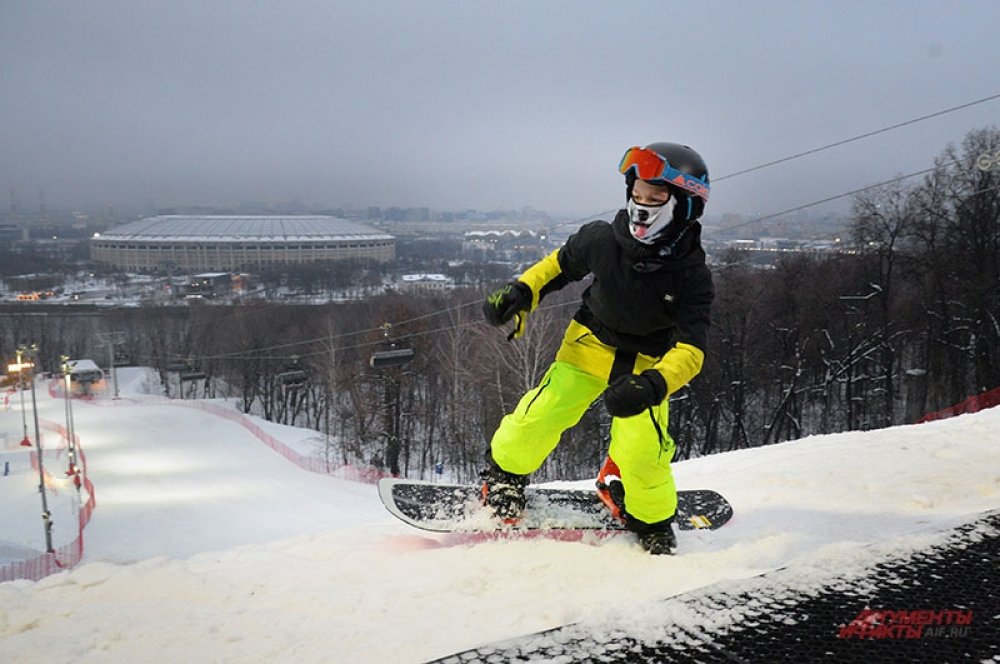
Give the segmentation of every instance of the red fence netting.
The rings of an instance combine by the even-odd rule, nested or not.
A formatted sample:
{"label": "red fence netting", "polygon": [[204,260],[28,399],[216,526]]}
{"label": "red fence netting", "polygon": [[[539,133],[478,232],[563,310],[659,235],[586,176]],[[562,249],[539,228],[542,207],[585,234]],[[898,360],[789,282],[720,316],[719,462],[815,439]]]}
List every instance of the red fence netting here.
{"label": "red fence netting", "polygon": [[348,480],[377,485],[378,480],[392,475],[373,467],[346,465],[335,465],[327,460],[302,454],[274,437],[242,413],[214,404],[195,401],[170,401],[171,405],[191,407],[222,417],[241,426],[273,450],[304,470]]}
{"label": "red fence netting", "polygon": [[[84,551],[84,530],[90,519],[96,506],[96,499],[94,487],[87,474],[86,456],[80,444],[79,437],[74,435],[73,440],[77,453],[79,474],[73,479],[79,482],[82,490],[86,491],[87,499],[80,507],[78,515],[77,536],[70,542],[59,547],[52,553],[46,553],[31,559],[9,563],[0,567],[0,583],[20,579],[36,581],[49,575],[74,566],[82,559]],[[57,458],[64,448],[69,438],[67,430],[62,425],[42,419],[39,423],[42,429],[53,431],[59,435],[63,444],[57,450]],[[43,476],[45,485],[51,488],[56,486],[56,479],[45,470]],[[32,468],[38,471],[38,456],[36,451],[32,451],[30,456]]]}
{"label": "red fence netting", "polygon": [[[311,472],[369,484],[376,484],[378,480],[391,475],[374,467],[347,465],[335,465],[326,460],[302,454],[263,430],[263,428],[241,413],[213,404],[194,401],[168,401],[169,404],[195,408],[224,418],[241,426],[273,450],[299,467]],[[54,553],[47,553],[29,560],[13,562],[0,567],[0,582],[22,579],[37,580],[61,570],[75,566],[82,558],[84,550],[84,530],[96,506],[94,487],[87,474],[86,458],[78,437],[73,435],[79,461],[80,474],[79,479],[89,498],[80,508],[78,534],[73,541],[56,549]],[[56,453],[58,458],[67,447],[69,436],[64,426],[43,420],[40,427],[56,432],[61,438],[61,444]],[[49,383],[48,391],[51,398],[63,398],[60,382],[54,380]],[[56,487],[56,480],[45,470],[44,480],[47,487]],[[33,451],[31,455],[32,468],[38,469],[37,453]]]}
{"label": "red fence netting", "polygon": [[959,403],[944,409],[924,415],[916,423],[928,422],[948,418],[958,415],[977,412],[1000,405],[1000,387],[990,391],[977,395],[971,397]]}

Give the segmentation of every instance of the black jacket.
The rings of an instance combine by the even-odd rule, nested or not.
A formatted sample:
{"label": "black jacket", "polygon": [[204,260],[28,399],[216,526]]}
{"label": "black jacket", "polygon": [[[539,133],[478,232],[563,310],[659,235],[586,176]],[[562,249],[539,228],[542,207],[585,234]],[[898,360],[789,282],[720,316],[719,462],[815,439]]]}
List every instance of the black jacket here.
{"label": "black jacket", "polygon": [[589,222],[568,239],[557,255],[561,274],[542,290],[542,295],[593,273],[593,280],[582,296],[582,305],[573,318],[587,327],[604,343],[623,350],[660,357],[677,342],[693,345],[704,352],[714,290],[711,275],[700,240],[701,225],[694,221],[679,233],[668,228],[666,241],[653,246],[638,242],[629,233],[627,211],[620,210],[611,224],[601,221]]}

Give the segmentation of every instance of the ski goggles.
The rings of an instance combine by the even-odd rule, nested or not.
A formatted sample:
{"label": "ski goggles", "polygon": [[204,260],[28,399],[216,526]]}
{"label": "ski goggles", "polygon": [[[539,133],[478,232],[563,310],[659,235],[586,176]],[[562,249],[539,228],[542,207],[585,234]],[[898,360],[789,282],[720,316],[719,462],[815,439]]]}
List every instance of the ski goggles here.
{"label": "ski goggles", "polygon": [[631,169],[639,179],[650,181],[662,181],[676,186],[690,193],[698,196],[707,202],[709,195],[710,186],[706,179],[697,178],[692,175],[684,173],[671,166],[663,156],[654,151],[635,146],[627,149],[619,165],[619,172],[626,175]]}

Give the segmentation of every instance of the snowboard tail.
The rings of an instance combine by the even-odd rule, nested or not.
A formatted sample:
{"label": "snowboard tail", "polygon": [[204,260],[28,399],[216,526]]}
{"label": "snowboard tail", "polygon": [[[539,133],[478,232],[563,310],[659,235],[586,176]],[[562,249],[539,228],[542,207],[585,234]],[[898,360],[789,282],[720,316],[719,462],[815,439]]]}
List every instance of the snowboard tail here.
{"label": "snowboard tail", "polygon": [[[417,528],[437,532],[485,532],[512,529],[494,516],[481,502],[481,488],[476,485],[435,483],[394,478],[384,478],[379,481],[380,498],[387,509],[399,519]],[[594,490],[548,488],[529,485],[526,490],[527,505],[522,518],[514,528],[521,530],[561,530],[565,529],[619,531],[625,530],[624,524],[612,516]],[[712,490],[699,489],[678,491],[678,505],[674,523],[680,530],[715,529],[725,525],[733,515],[733,508],[722,495]]]}

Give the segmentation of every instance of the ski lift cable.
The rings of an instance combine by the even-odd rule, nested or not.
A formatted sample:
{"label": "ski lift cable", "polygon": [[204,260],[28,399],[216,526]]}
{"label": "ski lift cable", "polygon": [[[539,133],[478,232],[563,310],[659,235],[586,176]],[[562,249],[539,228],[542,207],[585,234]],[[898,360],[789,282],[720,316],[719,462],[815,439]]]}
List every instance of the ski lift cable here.
{"label": "ski lift cable", "polygon": [[779,164],[817,153],[836,147],[891,131],[960,110],[995,100],[1000,98],[1000,92],[986,97],[928,114],[844,139],[754,166],[721,176],[712,180],[713,184],[730,178],[764,169]]}
{"label": "ski lift cable", "polygon": [[[341,333],[270,346],[224,353],[190,356],[191,360],[232,359],[274,359],[289,360],[292,356],[275,356],[247,355],[251,353],[256,353],[280,350],[319,343],[359,335],[382,331],[384,329],[380,326],[361,330]],[[476,300],[463,303],[397,322],[393,326],[402,326],[479,304],[481,300]],[[372,342],[367,342],[339,348],[338,350],[345,350],[363,348],[379,344],[382,340]],[[300,354],[299,357],[306,357],[324,353],[325,351]],[[405,335],[397,338],[403,339],[414,335]],[[144,359],[155,359],[149,355]]]}
{"label": "ski lift cable", "polygon": [[[325,342],[333,340],[382,330],[381,326],[375,328],[320,337],[294,342],[235,352],[189,357],[191,361],[218,359],[229,360],[288,360],[291,356],[265,356],[248,354],[280,350],[293,347]],[[959,159],[885,181],[767,215],[763,217],[722,229],[729,230],[759,222],[849,196],[882,186],[931,172],[940,166],[950,166],[965,160]],[[404,340],[463,328],[474,325],[486,325],[481,321],[476,320],[398,336],[395,340]],[[481,300],[474,300],[404,320],[394,324],[400,326],[441,315],[471,306],[480,304]],[[356,350],[381,345],[385,340],[379,340],[338,347],[338,351]],[[535,311],[541,311],[576,304],[576,300],[570,302],[541,306]],[[301,353],[299,357],[312,357],[326,354],[326,350]],[[971,195],[979,195],[1000,189],[1000,185],[976,191]]]}
{"label": "ski lift cable", "polygon": [[[742,222],[719,229],[719,232],[729,231],[749,225],[769,220],[790,213],[803,210],[857,194],[935,171],[940,167],[952,166],[967,161],[961,158],[925,169],[859,188],[846,192],[777,212],[768,214],[762,217]],[[997,189],[993,187],[987,189],[975,191],[970,195],[975,196]]]}
{"label": "ski lift cable", "polygon": [[[966,161],[963,159],[956,159],[908,174],[801,205],[767,215],[763,217],[720,229],[726,231],[775,218],[782,215],[816,206],[907,179],[932,172],[938,168],[951,166]],[[475,300],[395,323],[399,326],[440,315],[478,304],[481,302]],[[466,323],[461,323],[432,330],[412,333],[396,337],[400,340],[423,336],[427,334],[457,329],[473,324],[483,324],[477,320]],[[279,349],[287,346],[309,344],[359,333],[355,333],[331,336],[284,345],[263,348],[257,350],[266,351]],[[382,342],[376,341],[341,347],[340,350],[352,350],[369,347]],[[574,304],[574,302],[538,307],[542,310]],[[975,192],[971,195],[977,195],[998,189],[993,187]],[[304,354],[308,356],[323,354],[322,351]],[[241,355],[245,352],[226,354],[228,355]],[[367,332],[379,330],[383,328],[373,328]]]}
{"label": "ski lift cable", "polygon": [[[1000,99],[1000,92],[985,97],[874,130],[855,135],[850,137],[730,173],[713,179],[713,184],[735,177],[757,171],[806,156],[885,133],[930,119],[988,102]],[[729,230],[811,207],[852,195],[866,189],[862,188],[857,190],[772,214],[765,217],[722,229]],[[612,209],[584,217],[574,223],[578,223],[616,211]],[[932,170],[924,171],[904,177],[912,177]]]}
{"label": "ski lift cable", "polygon": [[[753,166],[712,179],[713,184],[735,177],[757,171],[847,144],[868,138],[960,110],[995,100],[1000,99],[1000,92],[985,97],[948,108],[843,139],[770,161]],[[772,214],[765,217],[722,229],[724,231],[730,230],[753,223],[758,223],[765,220],[825,203],[858,193],[866,189],[862,188],[857,190]],[[924,171],[904,177],[912,177],[935,169]],[[589,219],[598,216],[604,213],[599,213],[582,219]]]}
{"label": "ski lift cable", "polygon": [[[774,160],[716,178],[716,182],[759,170],[829,149],[884,133],[929,119],[995,100],[1000,98],[1000,92],[985,97],[905,121],[860,134],[815,148]],[[919,171],[903,176],[770,214],[766,216],[724,228],[719,230],[727,231],[760,222],[850,196],[874,188],[930,172],[936,170],[937,166]],[[245,357],[247,353],[278,350],[378,331],[380,328],[369,329],[343,333],[249,350],[201,356],[201,359],[252,359]],[[477,300],[426,314],[396,323],[401,326],[477,304]],[[580,223],[615,211],[615,208],[583,217],[573,223]],[[366,343],[350,347],[346,347],[341,350],[367,347],[374,343]],[[253,359],[270,359],[257,356]],[[955,164],[958,160],[945,165]]]}
{"label": "ski lift cable", "polygon": [[[269,346],[254,349],[198,356],[201,359],[217,359],[238,358],[249,353],[279,350],[350,337],[382,331],[382,327],[375,327],[366,329],[347,332]],[[411,324],[426,319],[441,315],[480,303],[478,300],[464,303],[411,318],[402,320],[392,325],[401,326]],[[357,347],[362,347],[369,344],[365,343]]]}
{"label": "ski lift cable", "polygon": [[[240,351],[197,356],[200,360],[215,359],[291,359],[287,356],[275,356],[247,355],[251,353],[266,352],[319,343],[367,333],[383,331],[383,326],[363,330],[341,333],[281,344]],[[469,301],[396,322],[393,326],[403,326],[481,304],[481,299]],[[432,333],[465,327],[471,324],[482,324],[479,320],[466,323],[461,323],[432,330],[401,335],[394,340],[403,340]],[[363,342],[355,345],[338,347],[338,350],[351,350],[370,347],[384,342],[384,338],[377,341]],[[535,310],[541,311],[577,303],[572,302],[541,306]],[[307,357],[325,354],[325,350],[301,354],[300,357]]]}
{"label": "ski lift cable", "polygon": [[[290,347],[324,342],[357,334],[383,330],[380,326],[369,330],[332,335],[291,343],[221,354],[198,356],[191,356],[191,360],[223,359],[228,360],[288,360],[290,356],[264,356],[247,354],[279,350]],[[939,166],[950,166],[965,160],[960,159],[919,171],[837,195],[771,214],[764,217],[728,227],[723,230],[730,230],[754,223],[764,221],[785,214],[815,206],[933,171]],[[475,325],[486,325],[482,321],[476,320],[398,336],[395,340],[405,340],[459,329]],[[475,300],[432,312],[394,324],[403,325],[475,305],[480,304],[480,300]],[[339,347],[337,351],[344,351],[368,348],[384,343],[383,339],[372,341]],[[578,303],[575,301],[541,306],[535,311],[542,311]],[[971,195],[979,195],[1000,189],[1000,185],[974,191]],[[312,357],[326,354],[326,350],[301,353],[298,357]]]}
{"label": "ski lift cable", "polygon": [[[877,135],[984,103],[1000,99],[1000,92],[985,97],[898,123],[890,125],[777,159],[721,176],[712,180],[713,184],[735,177],[760,170],[783,163]],[[896,181],[899,179],[888,181],[796,207],[770,214],[764,217],[721,229],[726,231],[759,222],[849,196],[862,191]],[[899,178],[904,179],[925,173],[935,169],[932,168]]]}
{"label": "ski lift cable", "polygon": [[[482,327],[488,325],[484,321],[474,320],[428,330],[420,331],[394,337],[394,341],[403,341],[440,333],[444,332],[457,330],[470,327]],[[550,310],[572,305],[577,307],[580,303],[575,300],[566,302],[542,306],[540,306],[535,310],[536,312]],[[354,350],[372,347],[383,343],[381,340],[380,341],[368,342],[340,348],[337,350]],[[324,354],[323,350],[303,355],[303,357]],[[469,304],[480,304],[479,300]]]}
{"label": "ski lift cable", "polygon": [[[398,342],[465,328],[486,325],[483,321],[473,320],[397,336],[393,338],[393,342]],[[288,361],[291,356],[279,355],[245,355],[245,353],[254,351],[245,351],[241,354],[229,354],[225,357],[217,356],[200,356],[192,359],[222,359],[236,361],[243,360]],[[384,345],[384,338],[374,341],[368,341],[346,346],[337,347],[337,352],[366,349]],[[572,305],[579,305],[575,300],[562,303],[540,306],[535,311],[545,311]],[[328,351],[322,350],[298,354],[299,359],[326,355]],[[478,300],[461,306],[480,304]],[[262,348],[256,350],[261,351],[273,350],[275,348]],[[331,337],[324,337],[313,341],[325,341]]]}
{"label": "ski lift cable", "polygon": [[719,229],[720,233],[769,220],[774,218],[820,205],[847,197],[869,190],[935,171],[936,167],[933,167],[919,171],[835,195],[773,213],[768,214],[761,217],[742,222]]}

